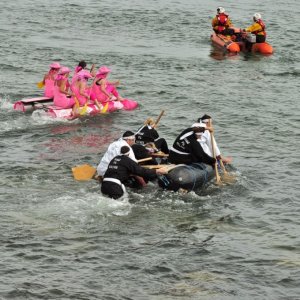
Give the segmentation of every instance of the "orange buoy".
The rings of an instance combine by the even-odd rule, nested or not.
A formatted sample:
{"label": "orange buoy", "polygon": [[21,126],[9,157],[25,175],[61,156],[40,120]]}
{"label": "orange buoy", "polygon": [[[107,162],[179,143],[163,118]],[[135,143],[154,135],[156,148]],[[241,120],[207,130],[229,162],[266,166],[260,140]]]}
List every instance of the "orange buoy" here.
{"label": "orange buoy", "polygon": [[237,53],[240,52],[240,47],[238,43],[234,42],[230,43],[227,47],[227,49],[229,52],[233,52]]}
{"label": "orange buoy", "polygon": [[269,44],[265,42],[266,43],[255,43],[252,48],[252,52],[258,52],[262,54],[272,54],[273,52],[273,47]]}

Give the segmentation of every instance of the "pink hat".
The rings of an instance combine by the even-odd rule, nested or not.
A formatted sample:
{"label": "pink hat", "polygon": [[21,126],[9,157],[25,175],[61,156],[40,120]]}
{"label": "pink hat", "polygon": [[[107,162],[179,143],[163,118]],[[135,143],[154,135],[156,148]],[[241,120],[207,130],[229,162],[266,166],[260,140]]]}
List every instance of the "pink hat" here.
{"label": "pink hat", "polygon": [[69,73],[70,73],[70,69],[67,67],[61,67],[58,74],[63,75]]}
{"label": "pink hat", "polygon": [[88,79],[93,77],[88,71],[83,69],[84,70],[79,71],[76,75],[76,77],[80,78],[81,79],[85,78]]}
{"label": "pink hat", "polygon": [[107,66],[103,66],[99,68],[96,75],[98,77],[101,75],[106,74],[110,72],[111,72],[111,68],[110,70]]}
{"label": "pink hat", "polygon": [[58,62],[54,62],[50,64],[50,68],[56,69],[60,69],[61,66],[60,65]]}

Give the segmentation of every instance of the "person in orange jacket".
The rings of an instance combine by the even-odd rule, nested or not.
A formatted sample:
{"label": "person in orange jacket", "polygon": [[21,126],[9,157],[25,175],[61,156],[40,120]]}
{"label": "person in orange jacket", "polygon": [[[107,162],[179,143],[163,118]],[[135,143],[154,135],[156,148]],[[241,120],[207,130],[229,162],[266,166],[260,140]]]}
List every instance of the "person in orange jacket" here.
{"label": "person in orange jacket", "polygon": [[225,9],[222,7],[218,7],[217,10],[217,15],[213,18],[212,23],[213,30],[218,34],[219,33],[226,35],[232,35],[234,32],[235,31],[228,28],[232,26],[233,26],[228,14],[225,13]]}
{"label": "person in orange jacket", "polygon": [[256,43],[264,43],[266,40],[266,36],[265,25],[260,14],[259,13],[255,13],[253,16],[253,19],[254,23],[250,26],[248,28],[244,29],[244,31],[249,32],[256,35]]}

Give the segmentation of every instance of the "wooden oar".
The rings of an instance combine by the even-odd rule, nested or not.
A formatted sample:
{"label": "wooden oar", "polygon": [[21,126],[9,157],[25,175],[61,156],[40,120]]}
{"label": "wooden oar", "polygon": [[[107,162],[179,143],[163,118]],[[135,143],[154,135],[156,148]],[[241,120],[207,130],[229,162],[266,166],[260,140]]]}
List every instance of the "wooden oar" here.
{"label": "wooden oar", "polygon": [[237,180],[236,176],[228,173],[223,163],[222,159],[219,160],[223,173],[221,176],[222,180],[223,181],[227,183],[233,183],[237,181]]}
{"label": "wooden oar", "polygon": [[[214,166],[215,173],[216,179],[216,184],[218,185],[222,185],[222,182],[218,171],[217,164],[217,160]],[[210,132],[211,139],[212,151],[213,157],[216,159],[215,147],[215,143],[213,133],[214,132]],[[210,127],[212,127],[211,120],[210,122]]]}
{"label": "wooden oar", "polygon": [[158,124],[161,118],[164,114],[165,111],[163,109],[155,122],[153,126],[155,128]]}
{"label": "wooden oar", "polygon": [[161,153],[151,153],[151,156],[154,157],[169,157],[169,154]]}
{"label": "wooden oar", "polygon": [[[84,165],[77,166],[72,168],[73,178],[79,181],[86,181],[92,179],[96,173],[96,168],[88,164],[84,164]],[[142,159],[136,161],[139,163],[144,162],[144,161],[148,161],[152,159],[151,157],[150,157]]]}
{"label": "wooden oar", "polygon": [[145,165],[141,166],[144,168],[151,169],[156,169],[168,167],[172,166],[176,166],[175,165],[167,164],[159,164],[157,165]]}

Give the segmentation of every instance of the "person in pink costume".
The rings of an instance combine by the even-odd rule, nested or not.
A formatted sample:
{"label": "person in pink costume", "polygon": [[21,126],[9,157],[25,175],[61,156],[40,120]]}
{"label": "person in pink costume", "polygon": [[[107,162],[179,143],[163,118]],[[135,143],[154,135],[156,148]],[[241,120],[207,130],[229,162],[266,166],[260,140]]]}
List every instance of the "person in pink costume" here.
{"label": "person in pink costume", "polygon": [[[122,109],[123,107],[122,103],[120,102],[121,98],[120,98],[115,86],[119,84],[119,82],[109,82],[107,81],[107,77],[111,70],[107,67],[103,66],[98,69],[98,70],[91,88],[91,100],[99,103],[100,102],[103,106],[108,105],[107,110],[108,112],[112,112],[119,109]],[[118,100],[116,101],[113,100]]]}
{"label": "person in pink costume", "polygon": [[[80,61],[76,67],[75,66],[72,82],[72,84],[76,76],[76,74],[82,70],[86,70],[87,64],[83,59],[82,61]],[[93,64],[91,68],[90,72],[93,77],[96,75],[95,69],[95,65]]]}
{"label": "person in pink costume", "polygon": [[84,106],[89,101],[90,97],[89,88],[87,84],[88,80],[88,79],[92,78],[92,76],[89,72],[85,70],[81,70],[74,76],[73,81],[71,85],[71,89],[73,93],[73,97],[76,104],[76,100],[78,101],[79,106]]}
{"label": "person in pink costume", "polygon": [[63,108],[71,108],[75,105],[75,101],[72,97],[71,99],[72,93],[70,89],[70,85],[68,79],[70,73],[70,69],[67,67],[61,67],[55,80],[54,87],[54,105]]}
{"label": "person in pink costume", "polygon": [[133,100],[123,99],[119,94],[116,88],[117,85],[119,85],[119,81],[114,82],[110,82],[107,80],[108,74],[112,71],[107,67],[102,65],[97,72],[93,83],[91,89],[91,100],[96,100],[100,102],[104,105],[108,104],[108,111],[111,112],[120,109],[124,109],[129,110],[133,109],[137,107],[137,103]]}
{"label": "person in pink costume", "polygon": [[45,75],[43,80],[44,88],[44,96],[46,97],[53,98],[54,96],[54,82],[60,68],[61,67],[59,63],[58,62],[54,62],[52,63],[51,63],[49,72]]}

